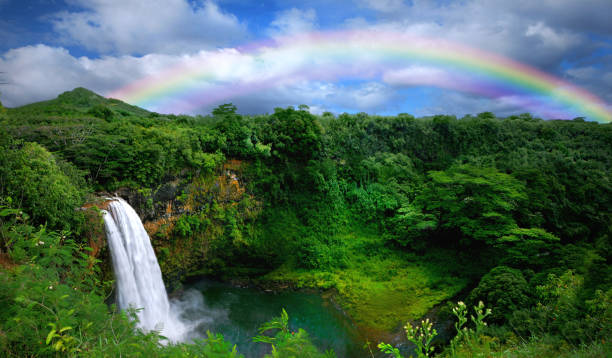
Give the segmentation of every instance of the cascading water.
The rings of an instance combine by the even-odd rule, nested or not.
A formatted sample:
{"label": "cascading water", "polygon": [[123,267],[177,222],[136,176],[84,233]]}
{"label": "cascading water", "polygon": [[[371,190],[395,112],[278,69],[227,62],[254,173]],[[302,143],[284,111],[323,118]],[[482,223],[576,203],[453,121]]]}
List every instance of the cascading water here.
{"label": "cascading water", "polygon": [[183,341],[190,328],[183,322],[179,318],[180,313],[170,304],[162,278],[161,271],[147,233],[139,217],[135,211],[127,202],[120,198],[114,198],[109,204],[108,211],[103,211],[106,232],[111,254],[114,271],[116,278],[117,301],[119,308],[124,310],[129,308],[140,309],[136,314],[139,320],[138,327],[146,331],[156,330],[173,342]]}

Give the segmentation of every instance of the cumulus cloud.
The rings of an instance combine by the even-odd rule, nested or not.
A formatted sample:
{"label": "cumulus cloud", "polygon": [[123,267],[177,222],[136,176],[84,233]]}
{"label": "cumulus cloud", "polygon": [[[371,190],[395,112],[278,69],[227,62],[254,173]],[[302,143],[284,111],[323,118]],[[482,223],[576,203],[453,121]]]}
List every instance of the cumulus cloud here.
{"label": "cumulus cloud", "polygon": [[416,109],[413,114],[417,116],[428,116],[440,114],[446,114],[455,115],[459,117],[485,112],[492,112],[499,116],[503,117],[528,112],[534,115],[544,118],[570,118],[567,111],[561,110],[557,111],[547,107],[538,108],[532,107],[528,110],[523,106],[526,101],[532,101],[532,98],[524,97],[518,95],[504,96],[496,98],[490,98],[463,92],[433,90],[429,92],[430,102]]}
{"label": "cumulus cloud", "polygon": [[394,91],[387,86],[378,82],[367,82],[355,87],[338,87],[331,93],[327,95],[324,99],[337,107],[348,108],[365,112],[382,110],[388,106],[390,101],[397,97]]}
{"label": "cumulus cloud", "polygon": [[[150,76],[168,76],[167,68],[179,68],[191,74],[184,95],[175,97],[160,95],[160,99],[136,103],[159,112],[205,113],[220,103],[233,101],[242,113],[270,112],[273,108],[306,103],[317,113],[327,110],[377,112],[404,111],[401,101],[407,89],[429,87],[443,88],[447,91],[432,90],[428,99],[411,106],[417,115],[442,113],[459,114],[491,111],[504,115],[537,109],[524,105],[531,99],[508,95],[486,98],[473,75],[438,67],[429,62],[377,64],[376,51],[369,51],[367,42],[358,57],[334,66],[334,57],[312,56],[300,52],[299,44],[293,47],[289,36],[320,29],[327,19],[317,1],[306,2],[303,8],[290,8],[277,13],[263,33],[274,38],[283,48],[264,50],[256,54],[231,47],[232,41],[246,35],[246,25],[233,15],[224,12],[211,0],[126,1],[98,0],[68,0],[83,11],[64,12],[53,16],[53,26],[66,44],[76,44],[102,54],[100,58],[74,57],[65,48],[43,45],[15,48],[0,56],[0,67],[11,84],[2,88],[2,103],[12,106],[54,97],[63,91],[82,85],[102,94],[116,94],[113,90]],[[607,103],[612,103],[612,59],[593,55],[612,34],[612,23],[599,14],[612,7],[608,0],[585,0],[588,4],[580,7],[570,0],[512,1],[493,0],[485,2],[470,0],[459,2],[381,0],[377,1],[361,0],[360,7],[370,9],[370,13],[352,12],[340,27],[347,28],[393,31],[419,37],[444,39],[508,56],[557,75],[599,94]],[[201,69],[210,69],[209,73],[199,77]],[[357,79],[361,82],[344,82],[343,79]],[[586,16],[593,16],[591,24],[587,24]],[[591,34],[604,34],[603,40]]]}
{"label": "cumulus cloud", "polygon": [[11,50],[0,57],[0,68],[4,70],[8,85],[4,86],[2,93],[2,100],[5,105],[11,107],[52,98],[63,92],[80,86],[88,88],[102,94],[106,93],[118,87],[177,63],[180,61],[180,57],[165,55],[149,55],[142,57],[125,56],[119,57],[105,57],[98,59],[92,59],[85,57],[75,58],[66,49],[44,45],[22,47]]}
{"label": "cumulus cloud", "polygon": [[553,48],[564,51],[580,43],[580,38],[578,35],[566,32],[562,33],[554,30],[542,22],[535,23],[537,24],[528,26],[525,35],[528,37],[536,37],[540,39],[542,47]]}
{"label": "cumulus cloud", "polygon": [[295,8],[291,8],[291,9],[279,12],[271,23],[267,32],[269,36],[273,37],[284,36],[310,32],[317,28],[317,17],[314,9],[303,10]]}
{"label": "cumulus cloud", "polygon": [[403,0],[362,0],[361,5],[372,9],[378,11],[385,13],[392,13],[398,11],[403,11],[407,6]]}
{"label": "cumulus cloud", "polygon": [[[273,108],[279,107],[296,106],[303,104],[309,105],[311,113],[321,114],[326,111],[337,112],[347,111],[351,112],[360,111],[371,113],[381,112],[387,110],[390,103],[398,99],[397,94],[389,86],[376,82],[365,82],[348,85],[322,81],[301,81],[260,91],[243,96],[236,96],[230,100],[237,106],[240,112],[246,114],[271,112]],[[227,102],[227,100],[206,105],[199,110],[205,113],[210,112],[216,105]]]}
{"label": "cumulus cloud", "polygon": [[418,108],[415,115],[454,114],[460,116],[488,111],[504,116],[526,112],[545,118],[572,118],[579,115],[564,105],[551,101],[551,96],[537,96],[529,93],[513,92],[498,86],[495,82],[488,82],[484,79],[478,79],[466,73],[451,72],[440,68],[424,66],[412,66],[405,68],[387,71],[383,74],[382,80],[397,89],[412,87],[430,86],[436,88],[429,91],[427,104]]}
{"label": "cumulus cloud", "polygon": [[554,0],[534,1],[526,0],[508,1],[502,0],[480,1],[472,0],[457,2],[439,2],[419,0],[403,3],[389,0],[383,3],[394,3],[393,11],[387,11],[375,1],[363,1],[362,5],[376,11],[377,17],[369,22],[370,27],[404,32],[419,36],[441,38],[501,54],[550,72],[558,70],[562,60],[569,58],[578,58],[589,56],[600,44],[585,35],[585,28],[609,37],[612,32],[612,23],[602,13],[609,14],[612,10],[612,3],[608,0],[587,0],[586,3],[567,0]]}
{"label": "cumulus cloud", "polygon": [[70,0],[73,5],[83,8],[83,11],[58,13],[53,16],[52,22],[54,30],[60,34],[60,40],[68,44],[76,44],[90,50],[108,54],[132,54],[141,55],[149,53],[175,53],[192,52],[202,49],[228,45],[246,36],[246,27],[234,15],[223,12],[212,0],[196,1],[193,6],[186,0]]}
{"label": "cumulus cloud", "polygon": [[427,85],[440,86],[445,84],[454,82],[454,75],[443,69],[438,67],[425,66],[419,65],[414,65],[407,67],[386,71],[382,76],[382,80],[386,83],[397,86]]}
{"label": "cumulus cloud", "polygon": [[303,74],[303,67],[307,65],[298,54],[293,54],[294,61],[290,60],[291,56],[273,56],[269,53],[269,61],[265,60],[266,56],[256,59],[250,54],[231,49],[204,51],[188,55],[170,55],[152,54],[140,57],[130,56],[108,56],[97,59],[73,56],[64,48],[36,45],[10,50],[0,58],[0,68],[5,69],[9,84],[3,92],[2,102],[10,107],[52,98],[63,92],[80,86],[88,88],[100,94],[121,97],[121,93],[114,90],[138,82],[144,78],[164,78],[170,70],[178,68],[184,73],[204,67],[214,68],[215,78],[195,79],[187,86],[194,96],[164,97],[166,93],[161,93],[162,99],[140,104],[148,109],[163,112],[186,113],[206,113],[219,104],[233,101],[243,113],[266,113],[277,107],[283,107],[291,105],[308,104],[330,109],[338,107],[363,111],[382,110],[395,95],[390,86],[372,81],[349,85],[345,85],[323,80],[312,80],[317,74]]}
{"label": "cumulus cloud", "polygon": [[600,94],[601,99],[608,104],[608,109],[612,112],[612,55],[604,56],[602,60],[603,65],[591,65],[581,66],[565,69],[565,75],[571,82],[581,86],[595,94]]}
{"label": "cumulus cloud", "polygon": [[494,0],[494,5],[499,6],[501,11],[509,11],[518,15],[523,16],[528,19],[539,19],[549,24],[554,27],[580,32],[588,32],[602,35],[609,36],[612,31],[612,22],[609,21],[609,14],[612,9],[612,4],[607,0],[584,0],[580,1],[568,0],[543,0],[539,1],[523,0],[514,1],[510,2],[501,0]]}

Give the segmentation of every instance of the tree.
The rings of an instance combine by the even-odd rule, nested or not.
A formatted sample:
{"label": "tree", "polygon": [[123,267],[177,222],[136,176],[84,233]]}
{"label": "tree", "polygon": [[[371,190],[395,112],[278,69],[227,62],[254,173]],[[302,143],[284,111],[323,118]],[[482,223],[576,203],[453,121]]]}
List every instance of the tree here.
{"label": "tree", "polygon": [[1,101],[0,102],[0,118],[2,118],[6,113],[6,109],[3,105]]}
{"label": "tree", "polygon": [[237,109],[235,105],[230,103],[221,105],[214,109],[212,113],[218,121],[214,128],[216,129],[225,136],[225,144],[224,151],[228,156],[239,157],[244,157],[249,155],[253,150],[253,143],[251,137],[251,130],[242,116],[236,113]]}
{"label": "tree", "polygon": [[428,175],[430,180],[416,199],[416,204],[422,208],[423,213],[433,215],[437,223],[437,230],[454,232],[459,234],[463,243],[478,241],[491,245],[495,243],[496,239],[505,235],[512,229],[516,227],[512,214],[520,202],[526,198],[524,185],[509,175],[498,171],[494,168],[482,168],[470,165],[456,165],[445,171],[431,171]]}
{"label": "tree", "polygon": [[237,110],[237,107],[231,103],[226,103],[228,104],[224,104],[220,105],[214,109],[213,110],[212,112],[213,116],[223,116],[232,115],[236,114]]}
{"label": "tree", "polygon": [[544,258],[549,257],[550,253],[556,246],[556,244],[560,242],[559,238],[547,232],[543,229],[537,228],[517,228],[512,229],[505,235],[498,239],[495,245],[503,250],[505,257],[503,261],[516,267],[532,267],[544,264]]}
{"label": "tree", "polygon": [[503,322],[511,316],[513,312],[529,306],[532,300],[531,289],[524,277],[521,271],[504,266],[499,266],[494,268],[481,279],[478,285],[470,294],[468,300],[473,303],[482,301],[495,312],[491,316],[492,321],[499,323]]}
{"label": "tree", "polygon": [[286,108],[288,109],[276,108],[274,114],[271,115],[264,129],[263,142],[272,146],[272,155],[284,161],[286,160],[305,163],[318,154],[321,148],[321,136],[322,130],[315,116],[304,110],[296,110],[291,107]]}

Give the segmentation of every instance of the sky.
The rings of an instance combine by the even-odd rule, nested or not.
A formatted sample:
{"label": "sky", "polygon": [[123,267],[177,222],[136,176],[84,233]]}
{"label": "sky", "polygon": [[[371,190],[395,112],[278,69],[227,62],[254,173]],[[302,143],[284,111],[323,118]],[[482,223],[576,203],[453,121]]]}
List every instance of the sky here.
{"label": "sky", "polygon": [[[493,55],[526,65],[551,76],[566,86],[574,86],[588,92],[588,98],[596,98],[608,113],[612,112],[612,0],[607,0],[411,0],[289,0],[253,1],[231,0],[0,0],[0,102],[10,107],[53,98],[65,91],[81,86],[161,113],[207,114],[219,104],[231,102],[244,114],[270,113],[277,107],[309,105],[312,113],[363,112],[386,115],[408,113],[418,116],[448,114],[460,116],[488,111],[504,116],[529,112],[547,118],[590,117],[580,109],[555,100],[555,90],[537,94],[523,88],[485,91],[469,89],[506,85],[477,71],[437,58],[422,58],[416,55],[391,58],[388,49],[398,50],[413,46],[403,39],[426,40],[429,47],[462,48]],[[350,35],[328,44],[340,51],[359,50],[359,54],[331,56],[333,49],[324,50],[309,37],[306,45],[295,45],[307,34],[353,33],[359,30],[373,46]],[[376,53],[378,39],[385,44],[384,52]],[[155,95],[142,94],[155,87],[159,87]]]}

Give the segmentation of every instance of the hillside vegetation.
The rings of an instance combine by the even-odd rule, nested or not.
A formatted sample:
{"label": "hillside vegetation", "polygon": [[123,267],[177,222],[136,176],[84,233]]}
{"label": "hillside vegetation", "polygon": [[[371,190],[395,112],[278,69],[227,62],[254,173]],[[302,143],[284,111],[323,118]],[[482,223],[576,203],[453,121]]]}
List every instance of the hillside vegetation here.
{"label": "hillside vegetation", "polygon": [[[138,333],[125,315],[104,304],[113,287],[98,209],[109,192],[126,196],[144,219],[168,285],[175,288],[188,276],[205,274],[248,281],[271,287],[310,287],[330,292],[365,334],[374,337],[409,322],[416,322],[438,304],[441,317],[454,317],[449,300],[464,300],[469,311],[481,301],[491,312],[484,320],[465,323],[471,334],[458,335],[450,345],[438,342],[428,356],[604,356],[611,353],[612,321],[612,125],[587,122],[579,118],[572,121],[542,120],[527,114],[500,119],[487,112],[461,118],[443,115],[419,119],[407,114],[376,116],[366,114],[312,115],[306,106],[275,109],[270,115],[242,116],[232,104],[221,105],[208,116],[166,115],[155,113],[78,88],[52,100],[0,111],[0,351],[6,356],[53,356],[60,353],[87,356],[144,355],[234,357],[231,344],[212,334],[196,344],[160,346],[158,335]],[[296,350],[307,356],[323,356],[309,343],[307,333],[290,334],[282,323],[283,315],[270,323],[278,332],[274,339],[262,340],[276,347],[275,357],[288,357]]]}

